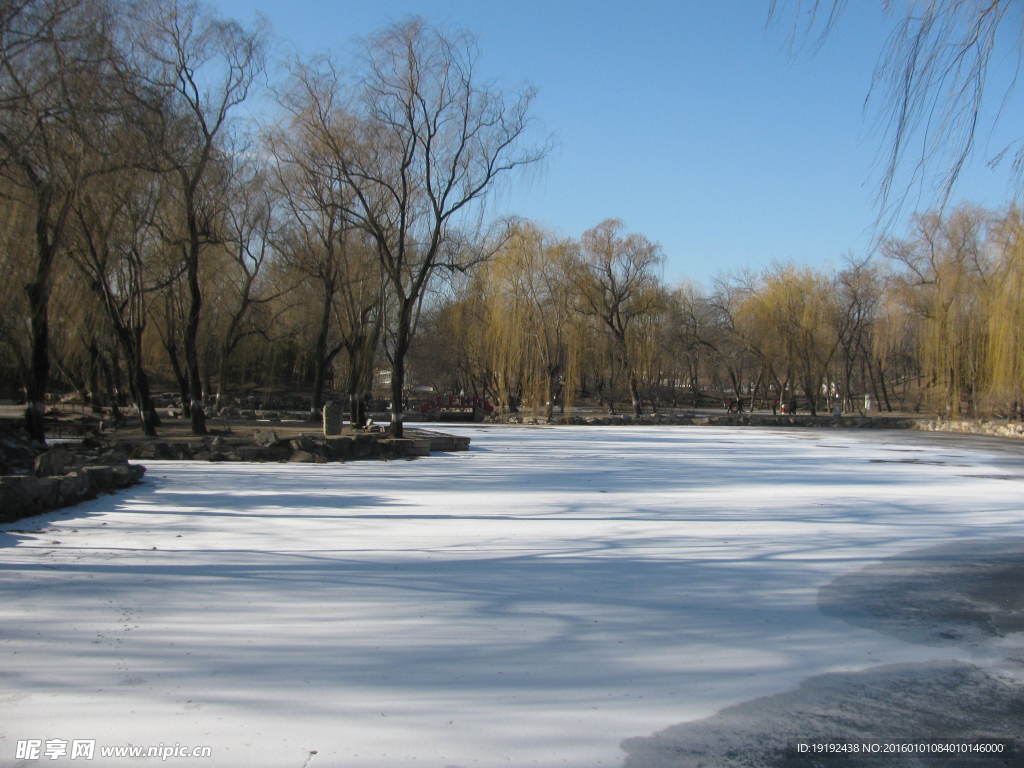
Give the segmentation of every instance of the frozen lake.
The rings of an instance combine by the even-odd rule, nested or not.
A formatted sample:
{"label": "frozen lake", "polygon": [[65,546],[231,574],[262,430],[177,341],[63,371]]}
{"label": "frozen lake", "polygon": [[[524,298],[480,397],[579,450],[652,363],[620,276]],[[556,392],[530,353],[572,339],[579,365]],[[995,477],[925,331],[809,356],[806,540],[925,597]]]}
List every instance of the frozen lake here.
{"label": "frozen lake", "polygon": [[[444,427],[473,438],[470,452],[408,461],[317,465],[148,462],[144,485],[50,515],[0,527],[0,765],[83,764],[82,760],[17,761],[18,739],[95,739],[98,745],[209,745],[213,759],[170,759],[173,764],[232,766],[637,766],[690,765],[682,757],[667,763],[651,734],[675,727],[677,741],[721,731],[718,711],[763,697],[790,694],[810,679],[834,681],[889,665],[948,674],[951,664],[1010,686],[1023,675],[1020,628],[979,629],[963,617],[928,623],[928,595],[917,595],[920,616],[887,616],[909,605],[885,585],[912,584],[915,573],[965,551],[981,563],[994,545],[1006,559],[1024,534],[1024,459],[1021,451],[994,452],[981,443],[888,433],[667,427]],[[767,704],[755,704],[741,726],[754,732]]]}

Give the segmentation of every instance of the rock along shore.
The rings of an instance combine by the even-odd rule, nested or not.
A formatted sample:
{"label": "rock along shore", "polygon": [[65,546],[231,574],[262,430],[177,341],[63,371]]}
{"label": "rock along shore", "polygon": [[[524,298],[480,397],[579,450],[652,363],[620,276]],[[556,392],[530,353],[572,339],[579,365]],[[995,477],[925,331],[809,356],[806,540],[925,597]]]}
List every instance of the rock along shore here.
{"label": "rock along shore", "polygon": [[496,423],[519,424],[554,424],[608,426],[635,425],[796,427],[827,427],[881,429],[907,429],[918,428],[922,419],[906,417],[844,415],[840,417],[821,415],[738,413],[715,415],[685,414],[647,414],[639,416],[620,414],[567,416],[555,415],[549,419],[525,414],[504,414],[490,419]]}
{"label": "rock along shore", "polygon": [[0,478],[0,522],[8,522],[67,506],[127,487],[139,481],[145,472],[145,466],[130,463],[125,452],[86,443],[72,448],[60,444],[35,455],[30,445],[20,444],[15,438],[5,435],[2,439],[2,464]]}
{"label": "rock along shore", "polygon": [[187,460],[225,462],[288,462],[321,463],[373,459],[389,460],[425,456],[434,451],[446,452],[467,450],[471,439],[432,431],[405,428],[404,438],[393,438],[385,432],[352,430],[327,437],[317,434],[282,435],[272,427],[256,429],[250,436],[219,435],[196,438],[167,440],[148,438],[113,441],[113,445],[134,460]]}

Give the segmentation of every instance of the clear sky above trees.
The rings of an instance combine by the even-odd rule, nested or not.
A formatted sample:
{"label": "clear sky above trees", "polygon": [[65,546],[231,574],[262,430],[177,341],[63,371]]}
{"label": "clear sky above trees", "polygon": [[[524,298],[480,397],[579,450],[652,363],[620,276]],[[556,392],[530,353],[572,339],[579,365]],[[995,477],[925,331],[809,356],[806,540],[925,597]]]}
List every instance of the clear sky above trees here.
{"label": "clear sky above trees", "polygon": [[[730,3],[643,2],[627,10],[620,3],[528,0],[511,5],[455,0],[391,0],[386,4],[215,0],[214,8],[244,20],[263,13],[271,22],[277,58],[334,50],[343,64],[357,54],[354,40],[413,13],[450,28],[465,28],[478,36],[483,71],[510,89],[527,80],[540,90],[534,111],[539,134],[552,133],[558,145],[541,170],[506,190],[496,202],[495,213],[517,213],[572,237],[611,215],[663,245],[666,255],[664,275],[669,282],[691,277],[707,285],[718,272],[788,260],[812,264],[839,263],[845,254],[864,255],[871,246],[877,212],[875,201],[884,153],[877,112],[863,109],[874,67],[895,20],[872,3],[850,3],[838,27],[819,50],[808,44],[793,55],[788,48],[789,19],[766,28],[767,0],[739,0]],[[951,202],[967,199],[993,208],[1007,204],[1014,192],[1007,161],[992,169],[984,163],[1005,147],[1024,114],[1016,100],[1002,105],[1000,83],[1011,77],[1017,60],[1006,54],[994,60],[991,108],[1005,110],[995,133],[985,127],[978,138],[978,157],[963,175]],[[933,204],[932,189],[909,195],[905,215]]]}

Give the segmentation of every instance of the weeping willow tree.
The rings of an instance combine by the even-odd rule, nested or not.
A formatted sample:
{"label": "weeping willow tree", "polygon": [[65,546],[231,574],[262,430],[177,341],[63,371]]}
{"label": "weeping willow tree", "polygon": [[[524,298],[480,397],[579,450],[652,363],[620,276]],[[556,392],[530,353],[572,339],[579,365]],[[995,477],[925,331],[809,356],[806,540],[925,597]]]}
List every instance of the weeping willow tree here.
{"label": "weeping willow tree", "polygon": [[912,239],[886,241],[883,252],[899,264],[894,287],[908,312],[916,316],[917,355],[930,405],[951,418],[977,413],[987,345],[988,292],[991,284],[992,266],[990,255],[985,246],[986,216],[982,210],[961,206],[947,217],[935,213],[915,215]]}
{"label": "weeping willow tree", "polygon": [[[31,351],[24,328],[24,320],[30,313],[24,286],[29,282],[31,264],[22,255],[30,251],[33,235],[31,221],[16,205],[8,203],[0,208],[0,273],[6,277],[0,281],[0,305],[5,308],[0,314],[0,391],[3,397],[25,396]],[[0,179],[0,195],[6,199],[12,195],[9,186]]]}
{"label": "weeping willow tree", "polygon": [[528,311],[522,281],[512,265],[513,260],[500,255],[480,277],[480,314],[484,353],[492,379],[491,387],[502,410],[515,410],[522,400],[524,388],[535,389],[535,382],[529,380],[530,372],[525,370],[524,358],[531,352],[526,338],[531,318]]}
{"label": "weeping willow tree", "polygon": [[720,283],[717,301],[722,311],[728,335],[734,342],[732,355],[722,359],[733,363],[726,366],[734,392],[740,397],[743,381],[751,360],[756,360],[760,370],[758,381],[767,379],[781,399],[792,386],[795,360],[790,335],[781,331],[786,325],[782,307],[768,295],[763,279],[747,275],[735,278],[731,284]]}
{"label": "weeping willow tree", "polygon": [[576,287],[576,306],[578,311],[594,318],[607,338],[613,364],[626,377],[634,416],[642,413],[639,390],[639,373],[636,356],[637,327],[641,318],[661,311],[664,295],[656,274],[663,257],[659,246],[638,233],[625,233],[623,221],[608,218],[582,234],[580,252],[573,260],[573,281]]}
{"label": "weeping willow tree", "polygon": [[836,332],[837,292],[829,277],[812,269],[786,265],[767,270],[748,291],[736,311],[736,324],[743,336],[762,360],[765,370],[771,371],[781,394],[791,380],[799,384],[812,414],[816,415],[822,395],[831,391],[830,367],[838,349],[839,339]]}
{"label": "weeping willow tree", "polygon": [[654,411],[658,410],[663,382],[673,389],[678,370],[677,349],[673,343],[672,322],[673,299],[669,292],[659,285],[654,290],[655,296],[652,301],[652,311],[637,318],[632,327],[630,344],[633,351],[633,363],[640,389],[641,399],[645,394]]}
{"label": "weeping willow tree", "polygon": [[435,323],[447,349],[452,352],[456,389],[475,398],[482,398],[507,410],[515,401],[518,390],[516,373],[520,357],[518,347],[509,354],[499,354],[501,343],[495,340],[495,333],[502,335],[504,323],[494,321],[500,318],[500,311],[496,309],[496,291],[500,291],[500,283],[493,274],[502,258],[500,253],[482,267],[456,292],[456,297],[439,311]]}
{"label": "weeping willow tree", "polygon": [[[762,369],[774,374],[770,361],[777,357],[762,347],[764,342],[773,338],[762,333],[763,326],[752,311],[750,299],[757,287],[757,278],[749,273],[740,273],[716,280],[716,289],[701,309],[700,304],[694,305],[694,332],[702,345],[710,351],[710,379],[721,394],[731,391],[738,395],[743,389],[743,383],[749,380],[749,370],[759,365]],[[778,391],[784,391],[787,380],[780,383]]]}
{"label": "weeping willow tree", "polygon": [[577,386],[577,340],[579,331],[573,315],[568,274],[569,259],[574,249],[571,243],[557,240],[534,225],[523,223],[516,227],[503,247],[480,271],[473,282],[471,291],[473,298],[465,303],[462,314],[478,321],[478,341],[468,340],[470,344],[481,348],[484,367],[491,377],[490,389],[499,405],[506,409],[518,409],[520,405],[528,406],[535,414],[550,418],[557,402],[565,409]]}
{"label": "weeping willow tree", "polygon": [[452,360],[450,364],[455,381],[454,389],[468,395],[493,403],[499,400],[494,387],[495,377],[490,369],[489,348],[486,335],[483,330],[486,326],[484,319],[487,307],[481,293],[479,280],[475,277],[458,294],[455,299],[439,311],[436,323],[443,347],[448,350]]}
{"label": "weeping willow tree", "polygon": [[876,404],[891,412],[894,400],[901,408],[905,407],[909,382],[919,382],[921,371],[916,352],[920,330],[920,317],[906,311],[901,293],[890,279],[886,284],[879,301],[878,308],[870,339],[870,350],[878,376],[873,383]]}
{"label": "weeping willow tree", "polygon": [[[907,202],[931,188],[940,209],[949,203],[961,174],[975,156],[987,154],[986,163],[993,168],[1011,158],[1011,175],[1020,180],[1024,174],[1024,144],[1010,131],[1009,138],[1000,138],[997,129],[1004,122],[1020,79],[1024,38],[1021,34],[1020,4],[1012,0],[911,0],[879,3],[893,21],[878,59],[864,105],[875,108],[881,135],[878,196],[880,220],[887,226],[893,224]],[[837,28],[847,6],[863,11],[862,4],[839,0],[768,0],[769,20],[790,20],[790,45],[813,41],[819,45]],[[987,141],[977,140],[987,134]]]}
{"label": "weeping willow tree", "polygon": [[996,229],[995,239],[999,245],[994,277],[990,282],[987,311],[986,388],[989,407],[995,412],[1002,413],[1011,418],[1024,418],[1024,319],[1024,221],[1019,210],[1013,207]]}

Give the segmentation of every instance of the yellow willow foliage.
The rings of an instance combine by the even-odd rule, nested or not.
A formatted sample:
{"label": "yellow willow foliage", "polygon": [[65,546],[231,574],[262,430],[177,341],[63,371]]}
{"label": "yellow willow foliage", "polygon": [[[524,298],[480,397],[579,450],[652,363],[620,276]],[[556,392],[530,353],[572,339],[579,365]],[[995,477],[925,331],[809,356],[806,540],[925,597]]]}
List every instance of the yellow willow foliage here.
{"label": "yellow willow foliage", "polygon": [[932,404],[953,417],[960,416],[965,403],[970,411],[977,407],[986,353],[988,298],[992,266],[983,241],[985,215],[977,209],[962,207],[945,218],[935,214],[915,216],[916,237],[908,241],[894,241],[887,244],[888,255],[902,263],[905,268],[894,284],[894,291],[909,312],[917,316],[917,355]]}
{"label": "yellow willow foliage", "polygon": [[1008,412],[1020,411],[1024,389],[1024,223],[1018,210],[1010,211],[1002,223],[997,236],[1001,246],[993,278],[989,282],[990,288],[987,305],[987,334],[986,379],[988,400],[1000,410],[999,406],[1008,407]]}
{"label": "yellow willow foliage", "polygon": [[921,333],[920,360],[925,370],[930,372],[936,385],[935,392],[947,405],[952,415],[959,415],[965,398],[970,397],[976,388],[981,370],[981,360],[985,346],[983,292],[978,276],[963,269],[961,264],[951,260],[940,264],[935,273],[936,281],[930,292],[929,313]]}
{"label": "yellow willow foliage", "polygon": [[749,287],[741,299],[735,315],[737,329],[745,340],[778,375],[790,372],[797,374],[803,384],[822,382],[836,348],[835,315],[837,308],[837,295],[828,278],[812,269],[787,265],[767,271],[757,283]]}
{"label": "yellow willow foliage", "polygon": [[652,300],[652,305],[656,310],[641,316],[632,324],[627,335],[627,343],[631,351],[632,364],[642,381],[658,384],[663,371],[672,367],[666,356],[668,346],[665,342],[664,331],[670,322],[669,307],[669,297],[660,289]]}
{"label": "yellow willow foliage", "polygon": [[483,330],[485,325],[482,318],[484,307],[480,297],[471,287],[462,298],[445,309],[444,331],[450,335],[453,348],[459,351],[458,365],[466,376],[472,378],[473,386],[478,388],[480,394],[490,397],[493,393],[491,387],[490,375],[487,365],[486,335]]}
{"label": "yellow willow foliage", "polygon": [[733,309],[733,319],[736,331],[745,344],[776,370],[781,372],[791,368],[791,343],[786,325],[784,309],[766,290],[764,285],[749,286],[738,298],[738,303]]}
{"label": "yellow willow foliage", "polygon": [[920,333],[920,317],[916,314],[907,311],[899,287],[888,284],[879,302],[878,313],[873,324],[872,351],[876,358],[883,360],[907,351],[908,347],[916,347],[918,337]]}
{"label": "yellow willow foliage", "polygon": [[[19,325],[26,312],[24,285],[29,282],[32,263],[25,255],[32,253],[33,243],[33,233],[31,227],[31,217],[26,215],[20,203],[9,199],[0,208],[0,271],[4,276],[4,280],[0,282],[0,306],[4,306],[6,317],[0,319],[0,329]],[[0,179],[0,197],[8,197],[7,185]]]}
{"label": "yellow willow foliage", "polygon": [[496,256],[488,262],[475,279],[471,290],[478,304],[483,353],[500,406],[507,407],[520,400],[536,412],[548,412],[560,381],[564,399],[571,399],[577,380],[576,329],[570,308],[565,265],[568,245],[555,242],[538,228],[522,224]]}

